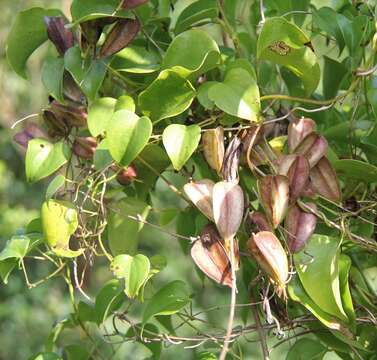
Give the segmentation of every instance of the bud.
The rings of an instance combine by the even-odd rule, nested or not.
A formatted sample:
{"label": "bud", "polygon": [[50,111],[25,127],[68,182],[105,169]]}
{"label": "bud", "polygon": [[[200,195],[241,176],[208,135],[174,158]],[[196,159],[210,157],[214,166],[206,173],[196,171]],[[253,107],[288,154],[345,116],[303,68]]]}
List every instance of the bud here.
{"label": "bud", "polygon": [[44,16],[44,20],[47,27],[47,33],[50,40],[55,46],[57,50],[60,55],[64,55],[66,51],[70,48],[74,46],[74,36],[73,32],[65,27],[65,23],[63,17],[59,16],[54,17]]}
{"label": "bud", "polygon": [[266,217],[263,213],[257,211],[253,211],[255,212],[250,213],[246,220],[246,222],[245,226],[247,227],[247,231],[248,233],[264,231],[273,231],[273,230]]}
{"label": "bud", "polygon": [[63,137],[69,134],[70,129],[61,117],[56,115],[52,110],[46,109],[47,110],[43,110],[42,115],[43,119],[46,124],[48,128],[48,133],[52,138],[59,137]]}
{"label": "bud", "polygon": [[31,140],[35,138],[42,138],[46,139],[47,135],[44,130],[43,130],[36,124],[32,122],[28,122],[30,123],[27,123],[23,130],[15,134],[13,138],[14,142],[15,142],[20,145],[25,149],[27,149],[28,143]]}
{"label": "bud", "polygon": [[295,202],[298,198],[303,192],[308,184],[309,178],[310,167],[308,162],[304,156],[298,155],[288,155],[281,158],[279,165],[278,174],[287,176],[289,181],[290,201],[291,203]]}
{"label": "bud", "polygon": [[219,235],[214,224],[209,224],[203,229],[199,240],[195,241],[191,249],[191,256],[198,267],[210,278],[220,284],[226,285],[230,287],[232,286],[231,275],[231,268],[229,259],[224,247],[224,242]]}
{"label": "bud", "polygon": [[300,118],[290,123],[288,130],[288,149],[290,153],[295,152],[295,149],[305,137],[316,130],[316,126],[315,122],[311,119],[307,118]]}
{"label": "bud", "polygon": [[127,10],[132,9],[133,9],[148,2],[150,0],[124,0],[122,6],[122,8]]}
{"label": "bud", "polygon": [[140,29],[140,22],[136,19],[121,19],[115,25],[107,36],[105,41],[100,51],[100,57],[107,57],[112,55],[118,52],[124,48],[128,46],[138,33]]}
{"label": "bud", "polygon": [[184,185],[184,191],[187,196],[194,204],[209,220],[214,221],[212,202],[213,190],[215,183],[211,180],[207,179],[203,179],[198,181],[188,183]]}
{"label": "bud", "polygon": [[286,285],[288,278],[288,261],[286,253],[280,242],[272,232],[267,231],[263,231],[256,234],[253,234],[247,243],[248,250],[255,258],[259,265],[268,275],[271,281],[276,287],[277,295],[286,299]]}
{"label": "bud", "polygon": [[260,198],[261,203],[266,212],[267,215],[271,221],[274,229],[280,224],[283,219],[288,208],[289,194],[289,181],[287,177],[282,175],[268,175],[258,180],[258,187]]}
{"label": "bud", "polygon": [[136,179],[137,175],[137,171],[135,165],[131,164],[126,168],[122,168],[122,170],[118,172],[116,179],[121,185],[128,185],[134,181]]}
{"label": "bud", "polygon": [[333,201],[338,202],[341,200],[341,193],[339,184],[336,172],[327,158],[323,157],[317,164],[317,165],[310,170],[310,179],[314,189],[317,193],[326,198]]}
{"label": "bud", "polygon": [[215,170],[219,173],[222,167],[223,163],[225,149],[224,148],[224,129],[220,126],[215,129],[206,131],[205,131],[202,137],[203,153],[206,160],[210,167]]}
{"label": "bud", "polygon": [[96,138],[92,137],[76,137],[72,148],[73,151],[77,156],[82,158],[88,160],[92,159],[96,150],[97,145],[97,141]]}
{"label": "bud", "polygon": [[238,169],[239,163],[242,147],[241,141],[239,137],[235,136],[229,144],[226,150],[223,163],[222,172],[223,180],[231,182],[238,183],[239,180],[238,175]]}
{"label": "bud", "polygon": [[231,240],[236,234],[242,222],[244,209],[244,196],[241,187],[237,184],[230,182],[223,181],[215,184],[213,188],[213,209],[214,221],[221,236],[225,241],[225,250],[229,253]]}
{"label": "bud", "polygon": [[[303,248],[314,232],[317,222],[317,218],[314,214],[304,211],[296,205],[293,205],[289,210],[286,217],[285,222],[285,228],[287,232],[288,246],[292,253],[297,253]],[[308,203],[307,206],[316,211],[316,205],[313,203]]]}
{"label": "bud", "polygon": [[87,111],[86,107],[70,101],[66,101],[66,105],[62,104],[55,100],[51,104],[51,110],[54,112],[56,116],[62,118],[65,123],[66,123],[68,127],[85,127],[87,122]]}
{"label": "bud", "polygon": [[307,136],[304,139],[295,149],[295,153],[306,157],[308,161],[311,168],[317,164],[320,159],[326,155],[328,146],[327,140],[322,136],[315,133],[312,133]]}

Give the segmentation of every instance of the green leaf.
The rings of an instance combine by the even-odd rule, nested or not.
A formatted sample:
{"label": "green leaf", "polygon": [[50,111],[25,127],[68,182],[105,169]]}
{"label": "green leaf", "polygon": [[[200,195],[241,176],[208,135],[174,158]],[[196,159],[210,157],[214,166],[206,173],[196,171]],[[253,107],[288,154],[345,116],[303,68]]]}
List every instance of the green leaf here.
{"label": "green leaf", "polygon": [[332,315],[337,317],[344,322],[348,322],[348,318],[343,308],[340,294],[338,260],[340,243],[337,239],[323,235],[314,234],[311,238],[305,251],[302,251],[294,255],[294,261],[297,272],[305,290],[313,301],[324,311]]}
{"label": "green leaf", "polygon": [[301,29],[283,18],[269,18],[264,24],[258,39],[257,48],[257,58],[260,60],[267,60],[286,67],[301,79],[308,95],[315,91],[320,79],[320,68],[315,54],[307,44],[310,44],[310,40]]}
{"label": "green leaf", "polygon": [[199,23],[214,20],[218,15],[219,10],[216,0],[198,0],[187,6],[179,15],[174,28],[174,33],[178,34]]}
{"label": "green leaf", "polygon": [[327,352],[327,348],[322,345],[321,342],[317,341],[307,338],[303,338],[298,340],[291,346],[285,360],[303,360],[301,359],[310,360],[322,360]]}
{"label": "green leaf", "polygon": [[97,324],[99,325],[103,323],[112,312],[118,309],[123,303],[125,298],[122,286],[119,280],[113,279],[106,283],[100,291],[95,300],[95,312],[97,316]]}
{"label": "green leaf", "polygon": [[149,260],[145,255],[139,254],[134,256],[126,255],[122,254],[115,257],[110,265],[111,269],[118,278],[124,278],[126,286],[125,287],[125,291],[126,295],[130,298],[135,298],[138,294],[140,289],[148,278],[149,273],[150,269],[150,264]]}
{"label": "green leaf", "polygon": [[42,69],[42,73],[41,75],[43,84],[50,95],[63,104],[65,101],[63,95],[63,82],[64,64],[64,60],[61,58],[54,58],[50,57],[45,60]]}
{"label": "green leaf", "polygon": [[215,67],[219,63],[220,55],[219,49],[215,41],[204,30],[194,29],[183,32],[173,39],[164,57],[162,68],[174,70],[184,77],[189,77],[193,78]]}
{"label": "green leaf", "polygon": [[67,357],[67,360],[89,360],[91,356],[87,349],[82,345],[72,344],[74,345],[69,345],[64,347],[64,351]]}
{"label": "green leaf", "polygon": [[162,137],[163,143],[169,157],[174,167],[178,172],[188,160],[197,148],[200,141],[201,135],[201,130],[199,126],[195,124],[188,126],[177,124],[172,124],[165,128]]}
{"label": "green leaf", "polygon": [[138,233],[143,229],[144,224],[135,220],[127,218],[130,216],[136,217],[139,215],[144,221],[147,217],[151,208],[151,207],[142,201],[136,198],[128,197],[111,206],[112,210],[108,216],[108,226],[107,226],[109,245],[111,251],[113,255],[126,254],[134,255],[137,251],[138,243]]}
{"label": "green leaf", "polygon": [[356,317],[354,309],[348,281],[349,277],[349,273],[352,263],[350,258],[346,254],[341,254],[339,258],[339,282],[342,304],[344,310],[347,315],[351,325],[355,332],[356,321]]}
{"label": "green leaf", "polygon": [[176,72],[171,70],[164,70],[159,75],[146,90],[143,91],[139,96],[139,105],[145,115],[150,117],[154,123],[166,118],[172,117],[180,114],[189,108],[195,96],[195,90],[189,81]]}
{"label": "green leaf", "polygon": [[133,112],[135,112],[135,104],[133,98],[127,95],[124,95],[119,97],[115,105],[115,109],[114,110],[115,112],[121,110],[127,110]]}
{"label": "green leaf", "polygon": [[377,167],[365,162],[359,160],[347,159],[343,159],[334,162],[333,165],[335,169],[340,175],[344,175],[347,178],[353,179],[368,183],[372,183],[377,181]]}
{"label": "green leaf", "polygon": [[66,180],[65,176],[61,174],[58,174],[50,183],[46,191],[46,200],[48,200],[54,196],[64,184]]}
{"label": "green leaf", "polygon": [[30,239],[28,236],[24,235],[16,235],[11,238],[6,244],[5,248],[1,251],[0,256],[0,262],[4,261],[4,260],[13,258],[14,259],[21,259],[25,257],[29,248],[30,243]]}
{"label": "green leaf", "polygon": [[64,63],[65,67],[67,70],[72,76],[78,85],[79,84],[80,84],[85,74],[85,69],[83,65],[80,48],[78,46],[74,46],[74,47],[69,48],[66,52],[64,56]]}
{"label": "green leaf", "polygon": [[325,99],[331,99],[335,97],[342,84],[342,82],[348,73],[349,70],[347,68],[344,64],[336,61],[324,55],[323,85],[323,94]]}
{"label": "green leaf", "polygon": [[242,67],[230,67],[226,73],[223,82],[210,87],[208,93],[209,99],[213,101],[218,108],[231,115],[244,119],[257,122],[260,120],[260,101],[259,90],[255,78],[251,72]]}
{"label": "green leaf", "polygon": [[42,139],[33,139],[29,141],[25,161],[25,169],[27,180],[30,182],[35,182],[44,178],[50,175],[56,171],[68,161],[68,151],[65,145],[62,141],[53,144],[46,140]]}
{"label": "green leaf", "polygon": [[117,101],[116,99],[109,97],[104,97],[96,100],[89,105],[88,110],[88,115],[87,120],[88,128],[92,136],[96,137],[100,135],[103,135],[107,127],[107,125],[114,111],[115,105]]}
{"label": "green leaf", "polygon": [[177,312],[187,304],[191,301],[190,300],[186,289],[186,285],[183,281],[177,280],[166,285],[162,288],[151,298],[146,307],[144,311],[143,318],[143,325],[153,316],[160,315],[169,315],[173,314]]}
{"label": "green leaf", "polygon": [[209,97],[209,93],[211,88],[215,86],[215,85],[219,83],[215,81],[207,81],[200,86],[197,92],[197,98],[199,102],[204,108],[209,110],[213,110],[215,103]]}
{"label": "green leaf", "polygon": [[111,63],[112,68],[123,72],[139,74],[145,74],[152,73],[159,70],[160,66],[159,62],[160,62],[158,55],[151,51],[143,47],[131,45],[117,53]]}
{"label": "green leaf", "polygon": [[49,352],[43,352],[29,358],[29,360],[63,360],[63,358],[56,354],[57,353]]}
{"label": "green leaf", "polygon": [[19,12],[16,16],[13,24],[7,39],[6,48],[7,60],[17,74],[25,78],[27,77],[25,69],[27,60],[36,49],[48,39],[46,26],[44,22],[44,16],[57,16],[61,15],[60,10],[50,9],[44,9],[39,7],[35,7]]}
{"label": "green leaf", "polygon": [[97,147],[94,155],[93,160],[94,165],[97,170],[101,170],[110,165],[113,161],[113,160],[110,153],[108,149],[108,139],[105,138],[99,143]]}
{"label": "green leaf", "polygon": [[128,166],[145,147],[152,133],[152,124],[149,118],[145,117],[140,118],[135,114],[127,110],[121,110],[114,113],[110,121],[107,126],[107,134],[109,150],[114,160],[123,166]]}

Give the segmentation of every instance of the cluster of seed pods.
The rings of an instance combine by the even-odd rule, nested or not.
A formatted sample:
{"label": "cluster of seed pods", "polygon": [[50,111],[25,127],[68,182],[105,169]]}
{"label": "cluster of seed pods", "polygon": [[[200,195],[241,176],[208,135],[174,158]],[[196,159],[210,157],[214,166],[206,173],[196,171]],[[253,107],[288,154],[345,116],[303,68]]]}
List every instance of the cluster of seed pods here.
{"label": "cluster of seed pods", "polygon": [[[287,252],[275,234],[277,228],[283,225],[283,232],[286,236],[289,252],[294,253],[302,250],[314,231],[317,223],[316,206],[313,202],[304,203],[304,199],[320,195],[332,201],[339,202],[341,195],[339,185],[335,171],[326,157],[328,145],[324,137],[316,133],[315,121],[303,117],[292,122],[288,129],[288,154],[279,156],[277,160],[264,153],[265,149],[272,152],[268,147],[254,146],[261,142],[263,135],[259,128],[254,128],[244,137],[234,137],[225,151],[223,129],[219,127],[205,132],[202,139],[203,153],[207,162],[224,180],[215,184],[212,180],[206,179],[191,182],[185,185],[184,190],[187,196],[204,215],[213,223],[205,227],[199,240],[193,244],[191,254],[196,264],[208,276],[221,284],[231,286],[229,260],[230,244],[229,240],[234,238],[242,222],[244,210],[244,194],[238,183],[238,163],[245,158],[252,156],[252,170],[269,158],[273,173],[258,177],[258,195],[263,211],[255,211],[249,214],[248,222],[253,224],[257,231],[253,233],[247,243],[247,249],[274,284],[278,295],[284,298],[289,266]],[[238,245],[235,241],[235,252],[238,257]]]}

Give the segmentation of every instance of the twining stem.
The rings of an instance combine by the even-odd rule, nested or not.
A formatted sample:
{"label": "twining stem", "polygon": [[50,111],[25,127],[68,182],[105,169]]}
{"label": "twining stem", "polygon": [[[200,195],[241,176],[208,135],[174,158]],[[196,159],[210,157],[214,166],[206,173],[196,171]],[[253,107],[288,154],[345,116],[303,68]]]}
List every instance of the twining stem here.
{"label": "twining stem", "polygon": [[227,353],[229,349],[229,344],[232,333],[235,312],[236,302],[236,280],[235,267],[234,244],[234,238],[232,237],[229,242],[230,242],[230,254],[231,276],[232,281],[231,294],[231,300],[229,313],[227,329],[226,334],[224,340],[224,345],[221,352],[219,359],[221,360],[225,360]]}

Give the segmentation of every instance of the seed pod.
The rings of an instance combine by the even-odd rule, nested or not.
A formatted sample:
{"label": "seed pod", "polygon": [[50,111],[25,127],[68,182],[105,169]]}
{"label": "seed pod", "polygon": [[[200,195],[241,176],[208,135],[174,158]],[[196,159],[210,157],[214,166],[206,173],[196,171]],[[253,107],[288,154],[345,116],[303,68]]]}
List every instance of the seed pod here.
{"label": "seed pod", "polygon": [[203,179],[198,181],[188,183],[184,185],[184,191],[187,196],[194,204],[209,220],[214,221],[212,202],[213,190],[215,183],[211,180],[207,179]]}
{"label": "seed pod", "polygon": [[123,168],[118,174],[116,178],[117,181],[122,185],[128,185],[134,181],[137,177],[137,170],[135,166],[135,165],[132,164],[127,167],[128,168]]}
{"label": "seed pod", "polygon": [[81,33],[81,44],[84,51],[85,51],[88,45],[95,45],[98,41],[102,33],[103,28],[104,26],[101,22],[102,19],[92,19],[94,20],[90,20],[83,22],[80,23]]}
{"label": "seed pod", "polygon": [[316,126],[315,122],[311,119],[307,118],[301,118],[294,121],[289,125],[288,130],[288,149],[290,153],[293,153],[295,149],[301,142],[308,135],[316,130]]}
{"label": "seed pod", "polygon": [[213,208],[214,220],[220,235],[225,240],[225,250],[229,253],[231,240],[236,234],[242,222],[244,209],[244,196],[241,187],[237,184],[230,182],[223,181],[215,184],[213,188]]}
{"label": "seed pod", "polygon": [[105,41],[100,51],[100,57],[107,57],[112,55],[118,52],[124,48],[128,46],[138,33],[140,29],[140,22],[136,19],[123,19],[119,20],[107,36]]}
{"label": "seed pod", "polygon": [[53,138],[59,137],[63,137],[69,134],[70,129],[62,118],[61,116],[57,116],[54,112],[48,109],[44,110],[43,109],[42,116],[45,123],[48,128],[48,135]]}
{"label": "seed pod", "polygon": [[289,180],[290,201],[291,203],[295,202],[305,189],[308,183],[309,179],[310,166],[307,160],[304,156],[300,155],[288,155],[281,158],[280,161],[278,170],[278,174],[287,176]]}
{"label": "seed pod", "polygon": [[275,284],[278,296],[286,298],[286,283],[288,279],[288,261],[286,253],[280,242],[272,232],[267,231],[263,231],[251,236],[247,243],[247,247],[250,254],[254,256],[259,265],[269,276],[272,283]]}
{"label": "seed pod", "polygon": [[221,284],[231,287],[232,283],[231,278],[231,270],[229,258],[224,248],[224,242],[219,235],[214,224],[208,224],[203,230],[199,240],[195,241],[191,249],[191,256],[196,264],[208,277]]}
{"label": "seed pod", "polygon": [[66,105],[62,104],[55,100],[51,104],[51,110],[55,113],[56,117],[60,117],[64,121],[68,127],[85,127],[87,123],[87,111],[86,107],[70,101],[66,101]]}
{"label": "seed pod", "polygon": [[[314,232],[316,225],[317,221],[317,217],[312,213],[306,212],[296,205],[293,205],[288,211],[285,221],[285,228],[287,232],[288,246],[291,252],[294,253],[299,252],[303,248]],[[313,203],[308,203],[307,206],[316,211],[316,205]]]}
{"label": "seed pod", "polygon": [[28,122],[30,123],[27,123],[24,129],[14,135],[13,140],[20,145],[25,149],[27,149],[28,143],[31,140],[35,138],[42,138],[46,139],[47,135],[44,130],[43,130],[36,124],[32,122]]}
{"label": "seed pod", "polygon": [[148,2],[150,0],[124,0],[122,6],[122,8],[127,10],[132,9],[133,9],[144,4]]}
{"label": "seed pod", "polygon": [[86,100],[84,93],[82,92],[80,88],[74,80],[69,72],[65,71],[63,75],[63,91],[65,99],[69,100],[75,103],[82,104],[84,104]]}
{"label": "seed pod", "polygon": [[311,168],[317,164],[320,159],[326,155],[328,146],[327,140],[322,136],[315,133],[311,133],[302,140],[299,145],[295,148],[294,153],[305,156],[307,159]]}
{"label": "seed pod", "polygon": [[248,233],[264,231],[273,231],[273,230],[266,217],[263,213],[257,211],[253,211],[255,212],[250,213],[246,220],[246,225],[245,223],[247,230]]}
{"label": "seed pod", "polygon": [[64,55],[66,51],[70,48],[74,46],[74,36],[73,32],[65,27],[65,23],[63,17],[59,16],[54,17],[44,16],[44,20],[47,27],[47,33],[50,40],[55,46],[57,50],[60,55]]}
{"label": "seed pod", "polygon": [[274,228],[278,226],[283,219],[288,208],[289,194],[289,181],[287,177],[282,175],[268,175],[258,180],[258,187],[260,198],[261,203],[265,210]]}
{"label": "seed pod", "polygon": [[210,167],[215,170],[219,173],[222,167],[224,158],[224,151],[225,153],[224,144],[224,129],[220,126],[215,129],[204,132],[202,136],[203,153],[206,160]]}
{"label": "seed pod", "polygon": [[235,136],[229,144],[227,148],[225,153],[224,158],[222,169],[222,175],[224,180],[231,182],[238,183],[239,179],[238,174],[238,169],[239,163],[242,147],[242,143],[239,137]]}
{"label": "seed pod", "polygon": [[241,135],[242,143],[242,149],[240,162],[243,164],[248,164],[248,158],[247,160],[248,153],[250,158],[249,160],[256,166],[256,165],[253,161],[253,156],[252,156],[255,146],[261,142],[263,138],[264,131],[264,127],[260,126],[252,126]]}
{"label": "seed pod", "polygon": [[76,137],[72,148],[73,152],[79,157],[89,160],[93,158],[97,146],[97,142],[96,138],[92,137]]}
{"label": "seed pod", "polygon": [[314,189],[317,193],[326,198],[333,201],[338,202],[341,200],[341,193],[339,184],[336,172],[327,158],[323,157],[317,164],[317,165],[310,170],[310,179]]}

